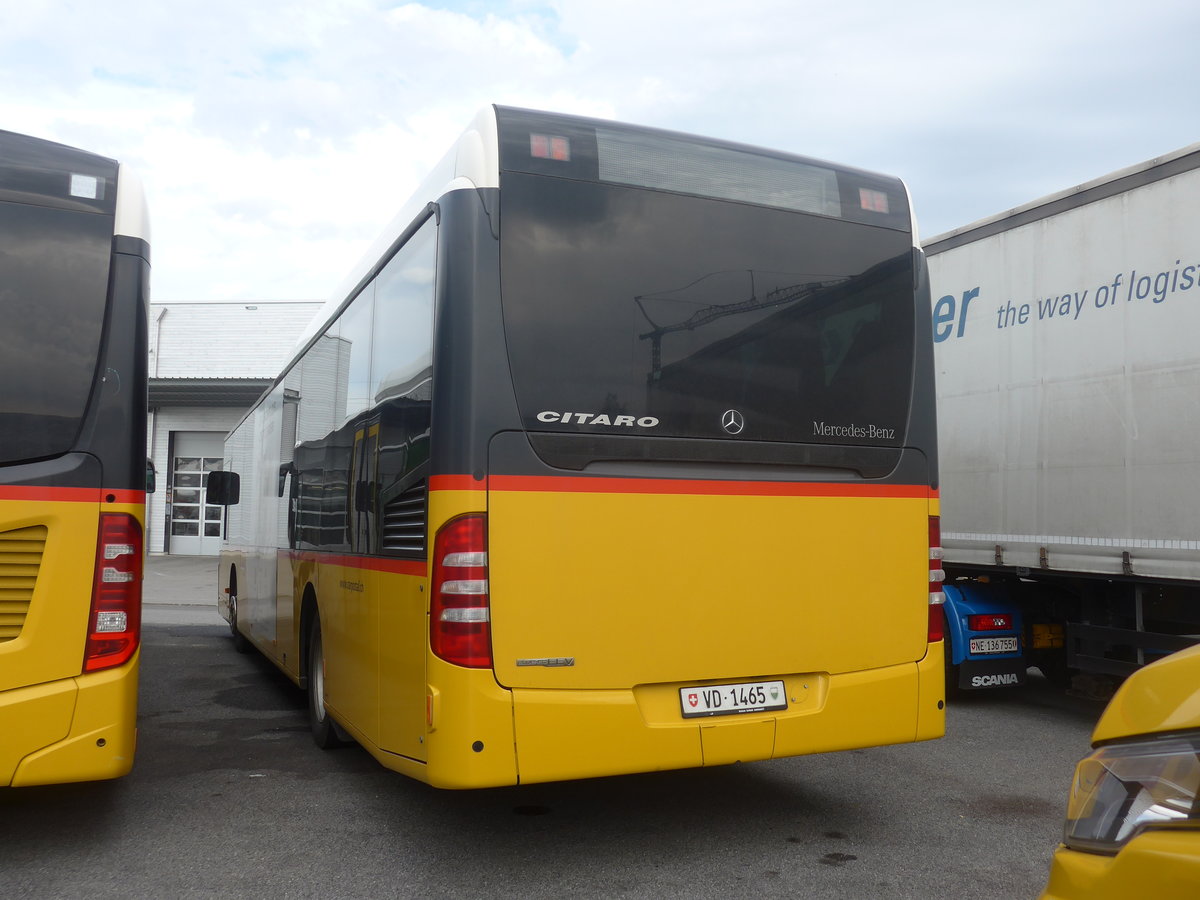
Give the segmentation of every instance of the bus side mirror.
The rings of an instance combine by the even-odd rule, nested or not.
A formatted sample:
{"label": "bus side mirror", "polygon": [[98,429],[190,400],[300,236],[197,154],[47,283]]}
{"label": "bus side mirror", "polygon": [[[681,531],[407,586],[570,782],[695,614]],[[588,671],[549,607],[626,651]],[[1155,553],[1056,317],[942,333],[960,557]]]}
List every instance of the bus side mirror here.
{"label": "bus side mirror", "polygon": [[146,466],[146,485],[145,487],[146,493],[151,494],[156,492],[156,471],[151,460],[147,459]]}
{"label": "bus side mirror", "polygon": [[228,506],[238,504],[240,499],[240,477],[236,472],[219,471],[209,472],[207,478],[207,495],[206,502],[217,505]]}
{"label": "bus side mirror", "polygon": [[284,495],[284,491],[286,484],[286,479],[289,474],[295,475],[295,467],[293,462],[287,462],[282,464],[279,468],[277,492],[277,496],[282,498]]}

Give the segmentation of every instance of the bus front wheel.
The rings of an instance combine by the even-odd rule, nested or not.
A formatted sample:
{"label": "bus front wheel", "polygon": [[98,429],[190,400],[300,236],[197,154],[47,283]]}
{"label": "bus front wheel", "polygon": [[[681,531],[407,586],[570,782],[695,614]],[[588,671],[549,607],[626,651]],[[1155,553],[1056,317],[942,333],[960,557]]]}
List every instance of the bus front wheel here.
{"label": "bus front wheel", "polygon": [[248,653],[251,644],[239,630],[238,625],[237,591],[236,576],[232,576],[228,593],[229,615],[229,624],[234,650],[239,653]]}

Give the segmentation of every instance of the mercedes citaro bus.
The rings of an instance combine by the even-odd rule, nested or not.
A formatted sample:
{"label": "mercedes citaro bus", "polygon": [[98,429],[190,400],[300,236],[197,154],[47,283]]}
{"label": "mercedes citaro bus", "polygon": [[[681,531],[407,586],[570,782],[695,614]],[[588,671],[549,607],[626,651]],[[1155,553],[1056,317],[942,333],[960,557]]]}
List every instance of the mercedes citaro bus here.
{"label": "mercedes citaro bus", "polygon": [[934,401],[928,286],[907,193],[899,180],[778,152],[611,122],[497,107],[482,111],[310,329],[287,368],[227,439],[225,472],[210,474],[209,497],[228,506],[217,599],[239,645],[257,647],[308,692],[314,738],[325,747],[353,737],[385,766],[440,787],[479,787],[722,764],[933,738],[944,732]]}
{"label": "mercedes citaro bus", "polygon": [[148,236],[144,196],[137,178],[113,160],[31,137],[0,131],[0,497],[0,787],[105,779],[128,773],[135,747],[146,477]]}

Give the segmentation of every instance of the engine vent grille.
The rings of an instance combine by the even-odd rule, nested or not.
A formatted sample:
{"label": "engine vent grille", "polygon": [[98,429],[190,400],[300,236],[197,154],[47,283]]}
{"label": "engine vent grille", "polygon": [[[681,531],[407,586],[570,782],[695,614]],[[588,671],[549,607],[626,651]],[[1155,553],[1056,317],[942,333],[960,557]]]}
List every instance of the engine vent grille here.
{"label": "engine vent grille", "polygon": [[427,482],[422,479],[388,502],[384,508],[382,549],[385,553],[426,554],[427,513]]}
{"label": "engine vent grille", "polygon": [[45,546],[47,534],[47,526],[32,526],[0,533],[0,643],[19,638],[30,608]]}

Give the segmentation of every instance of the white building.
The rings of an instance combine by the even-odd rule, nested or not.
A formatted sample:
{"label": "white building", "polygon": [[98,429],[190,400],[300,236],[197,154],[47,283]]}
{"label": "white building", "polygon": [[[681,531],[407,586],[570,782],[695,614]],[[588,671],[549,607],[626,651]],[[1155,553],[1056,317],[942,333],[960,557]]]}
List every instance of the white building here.
{"label": "white building", "polygon": [[275,379],[294,350],[297,340],[322,305],[321,301],[266,301],[258,302],[155,302],[149,308],[149,414],[147,454],[157,474],[157,491],[147,498],[147,547],[149,552],[191,555],[214,555],[219,552],[222,508],[205,504],[204,472],[221,467],[224,436]]}

